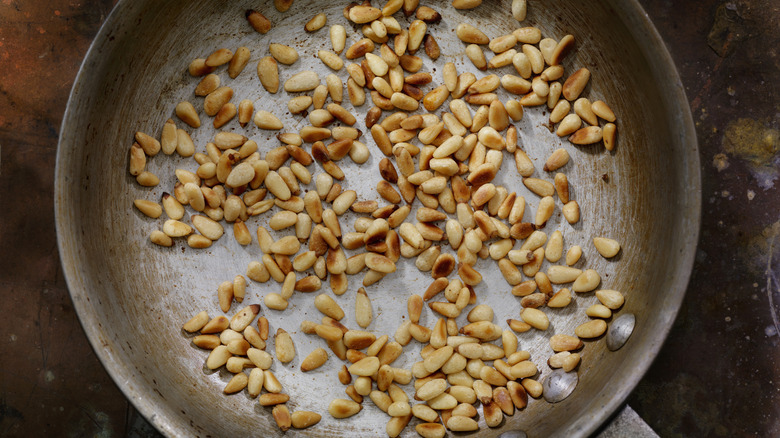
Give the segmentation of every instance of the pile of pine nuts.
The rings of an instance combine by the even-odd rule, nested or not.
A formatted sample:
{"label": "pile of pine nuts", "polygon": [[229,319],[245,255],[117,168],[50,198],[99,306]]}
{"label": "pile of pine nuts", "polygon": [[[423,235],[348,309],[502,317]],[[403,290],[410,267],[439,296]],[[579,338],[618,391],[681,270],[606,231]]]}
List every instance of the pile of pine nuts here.
{"label": "pile of pine nuts", "polygon": [[[354,108],[374,103],[364,116],[372,141],[381,155],[377,193],[386,204],[362,199],[338,183],[347,177],[338,162],[348,157],[360,166],[375,152],[361,140],[356,116],[342,106],[344,83],[333,73],[322,80],[315,71],[300,71],[281,83],[278,64],[294,65],[300,56],[293,47],[272,43],[256,67],[261,86],[269,93],[303,93],[289,99],[288,111],[308,118],[310,124],[296,132],[279,132],[280,146],[267,150],[263,159],[258,144],[239,133],[219,131],[200,153],[188,132],[171,119],[162,127],[160,139],[137,131],[129,156],[129,171],[143,187],[155,187],[160,179],[146,168],[146,161],[160,152],[194,158],[197,170],[177,169],[172,194],[164,193],[161,202],[135,199],[136,208],[151,219],[167,215],[161,229],[150,232],[151,243],[169,248],[180,237],[192,248],[208,248],[225,233],[223,222],[232,223],[234,239],[243,246],[254,242],[247,220],[268,212],[271,230],[294,232],[275,241],[268,229],[258,225],[255,235],[264,256],[248,265],[246,273],[217,286],[218,303],[225,314],[246,298],[248,281],[280,283],[281,291],[264,294],[263,302],[270,310],[285,311],[294,292],[318,292],[327,279],[334,295],[347,293],[348,277],[365,272],[355,299],[356,330],[340,323],[346,312],[326,292],[316,296],[313,303],[324,316],[320,322],[303,321],[301,332],[321,338],[333,355],[351,365],[341,365],[338,375],[348,398],[334,398],[328,409],[333,418],[348,418],[361,412],[364,396],[389,415],[386,432],[394,438],[417,416],[416,430],[422,437],[443,437],[447,431],[477,431],[478,401],[487,427],[494,427],[542,393],[538,367],[518,345],[517,333],[547,329],[551,321],[543,310],[567,307],[576,295],[595,291],[598,302],[585,310],[590,319],[571,334],[552,335],[547,366],[573,372],[581,362],[582,339],[597,339],[607,331],[607,319],[625,303],[622,292],[598,288],[603,280],[596,270],[575,268],[584,250],[574,245],[564,253],[563,233],[543,231],[559,199],[563,216],[572,225],[580,220],[579,204],[570,198],[568,178],[560,171],[571,159],[565,147],[552,151],[544,165],[545,177],[533,177],[537,169],[518,143],[516,122],[523,118],[524,107],[547,106],[556,134],[579,146],[602,142],[607,151],[615,148],[617,118],[606,103],[581,97],[591,77],[585,67],[566,76],[563,61],[574,46],[574,37],[544,38],[536,27],[519,27],[513,33],[492,38],[467,23],[458,24],[455,35],[464,43],[463,53],[481,71],[513,66],[517,75],[459,73],[451,61],[443,65],[441,86],[422,67],[421,50],[434,61],[441,53],[430,27],[442,20],[439,12],[414,0],[388,0],[382,8],[352,2],[343,14],[365,37],[347,48],[347,28],[336,23],[328,28],[332,50],[320,49],[316,55],[331,71],[348,71],[347,97]],[[245,390],[269,408],[280,430],[309,427],[321,421],[320,413],[288,410],[281,383],[270,369],[275,358],[264,350],[269,337],[269,320],[260,315],[260,304],[250,304],[229,318],[200,312],[182,326],[198,347],[211,351],[205,363],[211,371],[224,367],[234,375],[223,390],[228,395]],[[239,76],[251,60],[250,50],[242,46],[234,52],[224,47],[189,64],[190,75],[201,78],[194,91],[216,131],[236,117],[243,128],[252,121],[260,129],[282,131],[285,125],[273,112],[255,109],[251,99],[233,103],[234,91],[213,72],[226,64],[230,79]],[[408,296],[408,317],[392,336],[365,331],[373,319],[371,300],[365,288],[394,273],[401,258],[414,258],[416,267],[434,278],[427,290]],[[478,258],[494,260],[523,308],[518,319],[507,319],[507,330],[494,323],[494,309],[478,302],[475,288],[483,279],[474,266]],[[512,155],[525,186],[541,199],[531,222],[524,222],[525,198],[493,182],[503,163],[504,151]],[[276,359],[284,365],[295,358],[294,338],[280,327],[274,337]],[[201,113],[187,100],[175,106],[177,120],[194,129],[201,127]],[[391,366],[413,339],[425,346],[410,370]],[[330,359],[327,349],[317,347],[299,365],[306,373],[322,366]],[[596,236],[593,247],[606,259],[618,255],[621,246],[615,240]],[[274,25],[258,10],[245,13],[249,25],[259,33],[269,32]],[[303,25],[307,33],[319,32],[332,18],[321,12]],[[432,329],[419,324],[425,303],[439,317]],[[520,22],[526,18],[526,0],[512,0],[511,15]],[[343,231],[340,217],[350,210],[360,216],[351,231]],[[475,9],[483,0],[452,0],[455,9]],[[285,12],[294,0],[274,0],[275,9]],[[521,98],[499,101],[498,88]],[[394,16],[401,12],[412,21],[405,29]],[[470,306],[466,325],[458,326],[456,319]],[[401,386],[413,383],[415,404]],[[449,112],[434,114],[449,99]],[[196,212],[185,223],[186,205]],[[303,184],[315,186],[301,197]],[[323,172],[311,173],[315,161]],[[422,205],[411,215],[416,199]],[[494,55],[487,61],[484,46]],[[348,257],[346,251],[364,251]]]}

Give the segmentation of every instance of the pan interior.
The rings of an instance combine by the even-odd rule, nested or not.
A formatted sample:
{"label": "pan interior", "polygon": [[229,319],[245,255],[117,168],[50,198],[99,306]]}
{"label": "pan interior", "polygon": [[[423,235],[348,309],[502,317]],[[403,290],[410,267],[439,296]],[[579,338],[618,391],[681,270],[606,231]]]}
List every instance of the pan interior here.
{"label": "pan interior", "polygon": [[[151,221],[131,206],[134,199],[157,200],[175,184],[174,169],[196,170],[194,160],[161,154],[149,160],[148,169],[160,176],[160,186],[142,189],[127,172],[127,151],[137,130],[157,137],[169,117],[190,133],[200,153],[215,134],[210,126],[193,131],[173,116],[176,104],[186,99],[201,109],[202,101],[191,94],[198,81],[186,72],[190,61],[221,48],[248,47],[253,56],[241,76],[231,81],[223,69],[217,71],[223,83],[235,89],[234,103],[246,98],[281,117],[287,131],[298,131],[308,120],[286,112],[287,93],[267,94],[253,71],[271,41],[296,47],[301,58],[291,66],[279,65],[282,82],[301,70],[316,70],[322,78],[331,73],[315,56],[321,48],[330,49],[327,27],[307,35],[302,26],[317,12],[326,12],[329,24],[346,25],[349,47],[361,34],[342,18],[343,2],[298,1],[283,15],[266,4],[264,11],[275,27],[263,36],[249,28],[243,13],[257,2],[120,1],[91,48],[74,87],[64,121],[58,154],[56,208],[60,251],[73,300],[91,342],[114,379],[140,411],[163,433],[173,436],[240,436],[280,434],[269,411],[243,393],[227,397],[221,392],[231,375],[225,371],[211,372],[204,367],[207,352],[194,347],[180,326],[201,309],[218,316],[217,284],[246,272],[247,263],[263,256],[256,242],[245,248],[234,241],[231,228],[209,249],[195,251],[179,240],[171,249],[151,245],[148,233],[162,227],[163,218]],[[575,147],[547,129],[548,109],[530,107],[517,125],[521,145],[535,163],[538,178],[553,179],[540,169],[553,149],[564,147],[573,157],[565,169],[583,220],[572,227],[562,217],[559,203],[544,231],[562,230],[566,249],[579,244],[585,252],[578,266],[596,269],[602,276],[601,288],[621,290],[628,301],[617,314],[635,313],[636,330],[624,349],[609,353],[603,340],[585,343],[578,387],[570,397],[557,405],[533,399],[525,410],[506,420],[499,431],[522,430],[533,436],[585,434],[594,430],[625,398],[655,356],[677,312],[688,279],[698,231],[699,183],[697,155],[687,104],[669,56],[635,2],[571,2],[551,0],[530,3],[526,25],[535,25],[554,40],[572,33],[578,44],[564,64],[568,73],[585,66],[593,73],[586,97],[607,101],[618,116],[618,147],[609,153],[600,146]],[[301,320],[320,321],[313,294],[296,293],[284,313],[262,308],[274,331],[281,327],[292,334],[298,352],[292,363],[272,368],[290,396],[289,409],[322,412],[322,423],[304,432],[309,436],[383,434],[388,417],[367,400],[361,414],[346,420],[333,420],[326,412],[330,399],[346,397],[335,373],[341,363],[333,355],[325,366],[311,373],[300,373],[300,361],[313,349],[324,345],[320,339],[300,332]],[[466,58],[452,28],[464,20],[494,38],[518,28],[507,1],[495,1],[470,11],[457,11],[441,2],[442,22],[428,26],[441,47],[442,56],[435,65],[421,55],[436,84],[441,83],[441,67],[447,60],[482,77]],[[421,294],[432,280],[406,260],[396,272],[366,290],[373,303],[374,320],[367,330],[391,336],[406,316],[406,299],[411,292]],[[588,320],[583,310],[598,301],[592,293],[578,295],[567,309],[549,310],[551,329],[520,334],[520,349],[528,350],[541,371],[540,382],[548,373],[549,337],[557,333],[573,334],[574,327]],[[479,302],[493,306],[497,324],[519,315],[520,306],[493,261],[480,260],[476,266],[486,280],[475,288]],[[375,193],[380,155],[369,135],[363,137],[373,156],[360,167],[347,159],[340,163],[347,176],[341,186],[357,191],[360,199],[381,201]],[[527,199],[525,221],[532,221],[539,199],[523,186],[507,153],[497,181]],[[222,130],[240,132],[259,143],[261,154],[279,145],[275,133],[232,121]],[[344,324],[355,329],[354,296],[362,277],[353,276],[346,294],[334,298],[346,312]],[[590,240],[597,235],[618,239],[623,248],[619,256],[608,261],[599,256]],[[244,304],[261,303],[265,293],[279,292],[280,286],[272,281],[264,284],[250,282]],[[412,341],[394,366],[409,369],[419,358],[419,345]],[[267,224],[268,214],[248,221],[250,231]],[[371,102],[356,110],[359,129],[368,133],[362,119]],[[427,310],[420,323],[432,328],[437,317]],[[350,232],[355,217],[348,212],[340,222]],[[479,434],[487,436],[499,432],[483,426]],[[515,74],[510,65],[496,74]],[[244,305],[234,303],[228,317]],[[332,294],[326,282],[319,293]],[[335,73],[346,83],[345,70]],[[200,113],[205,126],[212,120]],[[457,321],[465,325],[465,312]]]}

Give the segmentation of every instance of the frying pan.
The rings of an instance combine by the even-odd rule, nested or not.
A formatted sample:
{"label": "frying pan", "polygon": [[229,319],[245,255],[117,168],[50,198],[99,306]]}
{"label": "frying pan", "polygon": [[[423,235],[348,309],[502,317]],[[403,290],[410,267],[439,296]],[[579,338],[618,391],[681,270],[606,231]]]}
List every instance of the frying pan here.
{"label": "frying pan", "polygon": [[[296,131],[308,121],[286,113],[287,93],[269,94],[263,90],[253,69],[272,41],[294,46],[301,56],[296,65],[280,67],[281,81],[304,69],[316,70],[323,79],[329,72],[316,57],[317,50],[331,46],[325,29],[305,34],[303,24],[319,11],[327,12],[328,24],[343,24],[348,30],[348,46],[360,35],[341,15],[345,2],[296,0],[289,12],[279,14],[269,2],[157,1],[120,1],[96,37],[75,82],[62,125],[56,172],[56,212],[59,250],[73,303],[94,349],[124,394],[157,429],[167,436],[272,436],[280,434],[268,410],[243,393],[226,397],[221,392],[230,375],[225,371],[209,372],[204,365],[207,353],[193,346],[180,326],[202,309],[213,317],[220,314],[216,293],[218,283],[244,273],[249,262],[263,256],[256,242],[244,248],[236,243],[230,230],[209,249],[195,251],[179,240],[171,249],[151,245],[147,236],[164,221],[148,219],[132,207],[133,199],[159,200],[163,192],[173,190],[175,168],[196,169],[194,160],[160,154],[149,160],[148,168],[161,178],[160,185],[151,189],[138,186],[127,170],[127,151],[137,130],[157,136],[178,102],[186,99],[202,109],[202,102],[191,93],[199,79],[187,75],[188,62],[223,47],[248,46],[253,56],[245,71],[233,82],[220,70],[222,81],[236,90],[234,100],[247,99],[281,117],[287,131]],[[572,227],[562,218],[559,204],[545,231],[562,230],[566,247],[581,245],[585,254],[577,266],[596,269],[602,276],[601,288],[623,291],[627,303],[614,315],[634,314],[636,327],[624,348],[609,352],[603,338],[586,342],[578,370],[579,383],[569,398],[554,404],[539,398],[492,430],[483,424],[477,436],[518,436],[516,430],[533,437],[588,435],[622,403],[654,359],[678,311],[690,273],[698,235],[700,207],[700,175],[695,134],[684,91],[668,52],[636,1],[577,2],[552,0],[530,3],[526,25],[535,25],[552,38],[575,35],[577,48],[564,62],[567,72],[587,66],[593,74],[586,97],[607,101],[618,116],[618,147],[610,153],[598,146],[575,147],[549,131],[546,108],[527,108],[525,117],[517,123],[521,144],[536,165],[536,177],[553,178],[540,168],[552,150],[564,146],[573,158],[565,168],[583,219]],[[334,420],[325,412],[331,398],[346,398],[335,374],[341,362],[333,356],[322,369],[301,374],[299,361],[322,342],[299,331],[300,321],[321,318],[313,304],[314,294],[295,293],[286,312],[263,309],[273,331],[281,327],[293,335],[298,353],[292,363],[272,367],[291,399],[288,407],[323,413],[323,421],[311,429],[287,432],[291,436],[382,436],[388,417],[367,400],[361,413],[347,420]],[[455,61],[459,72],[474,71],[452,29],[464,20],[495,38],[518,27],[507,1],[490,1],[471,11],[456,11],[446,2],[430,4],[442,12],[443,20],[428,27],[441,45],[442,57],[435,66],[425,55],[425,67],[439,84],[443,61]],[[368,330],[391,336],[405,316],[407,295],[422,292],[432,279],[403,259],[397,272],[368,288],[375,318]],[[597,299],[591,294],[578,294],[568,308],[548,311],[551,329],[519,334],[520,348],[530,352],[543,380],[552,372],[545,362],[552,353],[547,340],[555,333],[568,333],[588,319],[583,311]],[[480,260],[476,266],[486,280],[475,288],[479,302],[493,306],[496,324],[518,316],[521,307],[491,260]],[[343,160],[344,188],[357,190],[360,199],[376,199],[378,152],[369,137],[363,137],[374,155],[362,166]],[[540,198],[525,190],[507,154],[498,181],[528,200],[525,221],[530,221]],[[258,142],[261,153],[279,145],[274,133],[232,122],[221,129],[243,133]],[[610,261],[599,256],[590,241],[595,235],[613,238],[622,244],[622,252]],[[248,27],[243,11],[258,8],[275,24],[271,32],[262,36]],[[354,276],[345,295],[335,298],[348,315],[342,322],[355,329],[354,298],[361,276]],[[205,127],[193,131],[177,120],[178,126],[191,132],[199,152],[214,135],[210,119],[201,114]],[[280,291],[273,281],[263,284],[250,282],[245,303],[261,303],[265,293]],[[419,345],[412,341],[394,366],[408,368],[419,359]],[[268,222],[266,215],[249,220],[250,231]],[[420,322],[431,328],[437,317],[426,311]],[[340,222],[350,232],[354,217],[347,213]],[[320,292],[332,295],[326,282]],[[241,307],[234,303],[228,317]],[[404,436],[416,435],[409,426]],[[353,111],[365,115],[366,106]],[[361,115],[358,127],[366,132]],[[346,71],[336,73],[346,82]]]}

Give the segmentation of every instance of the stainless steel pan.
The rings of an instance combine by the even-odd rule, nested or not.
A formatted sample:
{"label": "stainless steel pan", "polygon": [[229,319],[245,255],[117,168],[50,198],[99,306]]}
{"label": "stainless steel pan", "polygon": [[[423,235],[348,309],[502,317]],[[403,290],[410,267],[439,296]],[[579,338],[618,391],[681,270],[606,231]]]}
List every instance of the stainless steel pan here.
{"label": "stainless steel pan", "polygon": [[[236,89],[235,101],[247,98],[283,117],[287,130],[296,130],[306,122],[286,114],[286,93],[270,95],[263,91],[253,69],[271,41],[296,46],[302,57],[294,66],[280,68],[282,80],[307,67],[328,73],[315,56],[320,46],[329,46],[327,27],[311,35],[303,33],[303,24],[317,12],[326,11],[329,22],[347,25],[350,42],[359,38],[341,15],[345,2],[296,0],[289,12],[280,14],[267,2],[120,1],[95,39],[74,86],[63,123],[57,162],[56,213],[60,254],[74,304],[95,350],[125,395],[163,433],[170,436],[271,436],[279,433],[269,412],[244,394],[227,397],[220,393],[229,376],[204,370],[205,352],[193,347],[180,325],[200,310],[220,315],[215,292],[219,283],[245,271],[248,262],[262,256],[256,243],[245,248],[235,243],[230,232],[208,250],[191,250],[181,241],[169,250],[149,244],[148,234],[163,223],[143,217],[131,206],[134,198],[156,199],[173,187],[175,167],[195,169],[194,161],[160,155],[150,160],[149,168],[161,177],[161,185],[150,190],[139,187],[127,173],[127,151],[137,129],[157,136],[179,100],[199,101],[191,94],[197,80],[186,73],[189,62],[218,48],[248,46],[253,60],[235,82],[222,72],[222,81]],[[565,62],[568,72],[585,65],[594,73],[587,97],[607,100],[618,116],[619,147],[610,154],[599,147],[578,148],[561,141],[545,127],[547,111],[532,107],[518,124],[522,144],[540,170],[548,154],[560,144],[571,152],[572,162],[565,168],[582,209],[582,221],[572,228],[560,217],[560,205],[546,230],[563,229],[566,247],[577,243],[586,249],[583,264],[602,272],[602,287],[623,291],[628,301],[617,314],[636,314],[636,330],[623,349],[610,353],[603,339],[585,344],[577,388],[569,398],[555,405],[536,399],[497,429],[481,428],[480,437],[521,429],[533,437],[585,435],[597,428],[623,402],[655,357],[678,311],[690,273],[698,234],[700,204],[699,167],[694,130],[685,95],[669,53],[636,1],[576,2],[553,0],[530,3],[527,22],[557,40],[570,32],[576,37],[577,49]],[[298,370],[299,361],[321,341],[297,332],[301,319],[319,319],[311,295],[298,294],[284,314],[263,309],[273,328],[284,327],[296,338],[297,358],[288,366],[273,366],[291,398],[290,408],[323,412],[323,422],[307,431],[289,431],[292,436],[382,435],[387,417],[366,400],[363,412],[348,420],[333,421],[326,413],[328,400],[345,396],[335,374],[338,361],[333,357],[323,369],[305,375]],[[452,31],[459,21],[468,21],[495,37],[517,28],[506,1],[489,1],[473,11],[454,12],[446,1],[433,4],[445,18],[431,27],[442,48],[442,60],[455,60],[460,71],[472,69]],[[431,279],[406,262],[394,275],[367,289],[374,302],[373,332],[392,335],[404,314],[407,294],[422,291]],[[568,333],[585,320],[584,309],[596,301],[592,294],[583,294],[563,311],[550,311],[553,326],[546,332],[520,335],[520,348],[530,350],[544,380],[550,371],[544,362],[551,353],[546,340],[554,333]],[[495,307],[497,323],[519,314],[519,304],[493,264],[482,261],[477,265],[487,280],[476,288],[479,300]],[[361,166],[347,165],[346,187],[356,189],[364,199],[373,199],[378,157]],[[600,234],[622,242],[622,254],[608,262],[596,253],[589,239]],[[266,36],[256,33],[245,23],[244,10],[259,7],[276,25]],[[523,188],[508,156],[500,181],[528,199],[531,215],[539,200]],[[359,277],[352,277],[348,293],[337,299],[347,312],[346,325],[354,326],[353,305]],[[249,126],[245,132],[266,150],[277,145],[272,133]],[[245,303],[260,303],[263,295],[280,287],[272,283],[250,285]],[[200,151],[215,132],[203,127],[192,134]],[[411,344],[397,366],[411,367],[420,348]],[[422,321],[432,327],[434,316],[427,313]],[[235,121],[226,128],[244,133]],[[265,222],[253,218],[249,229]],[[440,68],[433,75],[440,82]]]}

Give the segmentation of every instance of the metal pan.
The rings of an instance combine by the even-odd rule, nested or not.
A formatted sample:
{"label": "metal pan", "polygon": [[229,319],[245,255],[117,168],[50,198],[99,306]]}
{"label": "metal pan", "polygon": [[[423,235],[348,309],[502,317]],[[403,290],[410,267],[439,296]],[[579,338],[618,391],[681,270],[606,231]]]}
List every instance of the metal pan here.
{"label": "metal pan", "polygon": [[[131,402],[166,436],[271,436],[279,433],[269,412],[244,394],[225,397],[221,391],[230,376],[224,371],[210,373],[203,367],[207,353],[194,347],[180,326],[200,309],[218,315],[216,285],[245,272],[248,262],[262,257],[256,243],[245,248],[234,242],[231,231],[208,250],[192,250],[179,241],[171,249],[151,245],[147,235],[163,223],[144,217],[131,206],[135,198],[157,200],[174,186],[174,168],[196,169],[193,160],[158,155],[147,166],[161,178],[161,185],[151,189],[140,188],[127,173],[127,151],[137,130],[157,136],[177,103],[185,99],[202,105],[191,93],[198,80],[187,75],[188,62],[222,47],[248,46],[253,54],[249,66],[234,82],[221,70],[222,81],[237,90],[234,100],[254,99],[256,108],[269,108],[283,119],[286,130],[297,130],[307,122],[286,113],[286,93],[271,95],[263,91],[253,69],[271,41],[295,46],[302,56],[295,65],[280,67],[282,82],[301,69],[316,69],[322,78],[329,73],[315,57],[317,49],[330,46],[326,28],[307,35],[302,25],[318,11],[327,12],[329,24],[347,24],[350,44],[360,32],[348,25],[341,14],[346,3],[297,0],[285,15],[257,2],[120,1],[97,36],[78,74],[63,122],[57,160],[56,209],[59,249],[72,298],[87,334],[104,365]],[[608,350],[603,339],[585,343],[578,386],[569,398],[556,404],[537,399],[494,430],[483,426],[478,436],[494,436],[501,432],[522,431],[533,437],[586,435],[596,429],[626,398],[656,355],[678,311],[690,273],[698,234],[700,204],[699,165],[694,130],[685,95],[669,53],[636,1],[575,2],[552,0],[530,3],[527,24],[539,26],[544,35],[558,39],[569,33],[577,38],[577,50],[564,62],[568,72],[585,65],[594,73],[586,96],[607,101],[618,115],[619,144],[611,154],[600,146],[576,147],[559,139],[547,129],[547,111],[530,107],[518,125],[522,146],[537,165],[537,176],[552,179],[540,167],[555,147],[565,147],[573,157],[565,169],[582,210],[582,221],[572,228],[560,215],[560,204],[545,230],[562,229],[566,247],[579,243],[586,251],[581,265],[599,270],[603,288],[622,290],[628,301],[616,315],[635,314],[637,327],[626,345],[615,353]],[[289,366],[273,365],[290,398],[289,407],[324,413],[322,423],[306,431],[289,431],[294,436],[382,435],[387,417],[368,401],[359,416],[337,421],[326,414],[328,400],[345,396],[336,376],[338,360],[332,357],[323,369],[304,374],[299,371],[300,360],[321,342],[298,331],[301,319],[319,320],[311,294],[296,294],[285,313],[264,309],[273,330],[282,326],[296,339],[297,357]],[[461,20],[476,25],[492,37],[506,34],[519,25],[509,14],[509,1],[490,1],[471,11],[454,11],[447,2],[437,3],[444,19],[431,27],[444,53],[437,66],[425,61],[439,83],[441,61],[454,60],[460,71],[473,70],[452,30]],[[368,289],[374,305],[373,333],[392,335],[404,316],[407,295],[423,291],[431,279],[407,262],[394,274]],[[592,294],[581,294],[568,308],[549,312],[553,326],[547,331],[520,334],[520,348],[530,351],[544,381],[551,371],[546,365],[551,334],[573,332],[573,328],[587,320],[583,310],[597,301]],[[496,311],[495,322],[517,317],[521,306],[491,261],[476,264],[486,280],[476,287],[479,302],[490,304]],[[377,155],[362,166],[343,164],[348,175],[343,186],[357,190],[362,199],[376,199]],[[539,199],[524,189],[507,155],[499,181],[528,199],[527,221]],[[233,122],[223,129],[245,133],[260,144],[261,153],[278,145],[273,133]],[[252,7],[262,9],[276,26],[264,36],[248,28],[243,12]],[[597,255],[590,238],[601,235],[619,240],[624,248],[619,256],[608,261]],[[345,325],[356,327],[352,309],[360,277],[352,277],[347,294],[336,298],[346,311]],[[263,295],[280,287],[272,283],[250,285],[245,303],[261,303]],[[408,368],[420,357],[414,341],[395,365]],[[200,151],[215,133],[207,127],[192,132]],[[435,318],[430,312],[421,321],[432,328]],[[251,219],[250,230],[268,219]],[[341,223],[350,228],[354,217],[346,216]]]}

